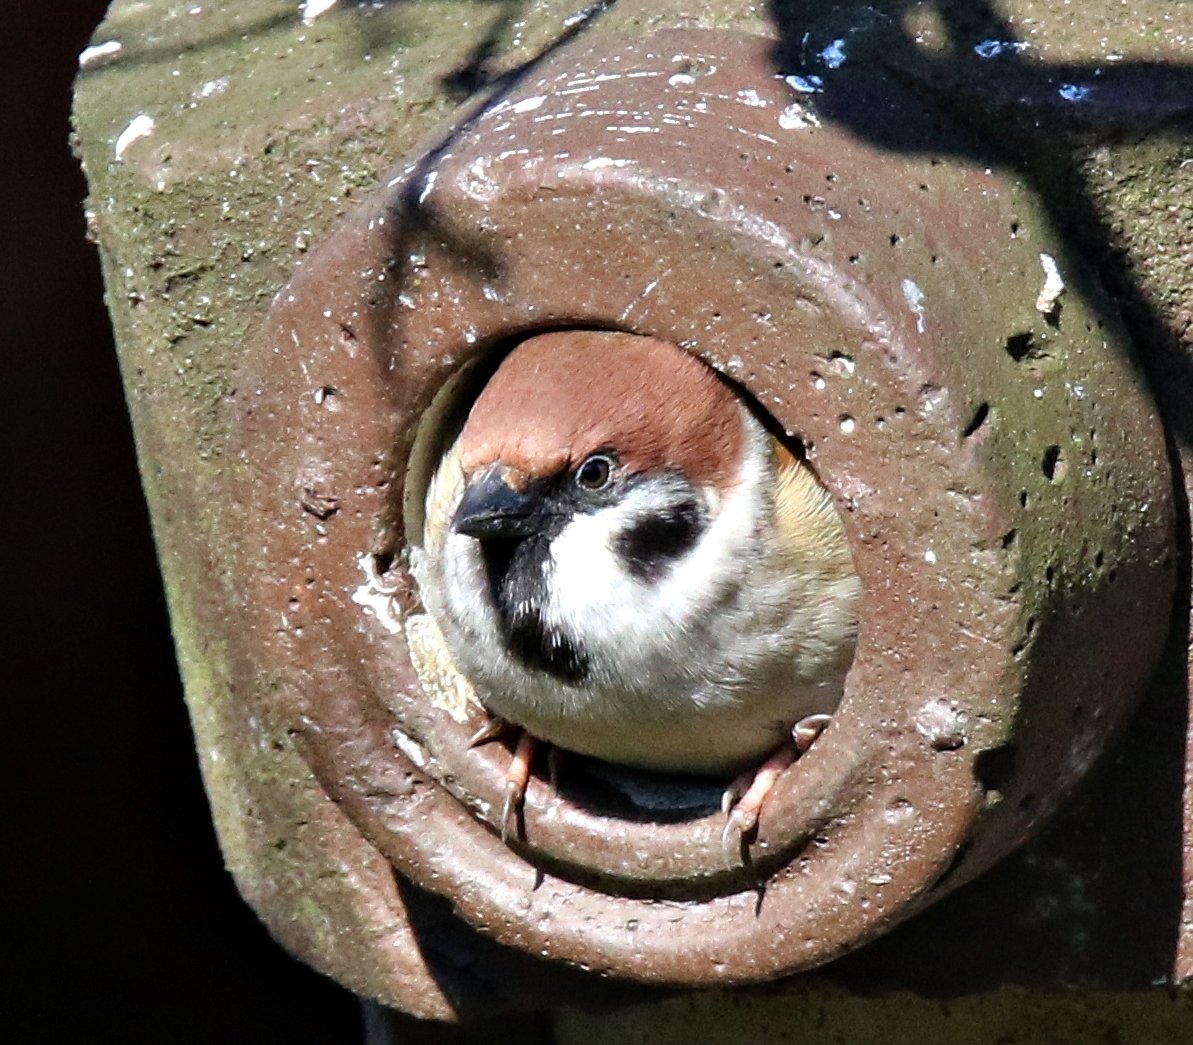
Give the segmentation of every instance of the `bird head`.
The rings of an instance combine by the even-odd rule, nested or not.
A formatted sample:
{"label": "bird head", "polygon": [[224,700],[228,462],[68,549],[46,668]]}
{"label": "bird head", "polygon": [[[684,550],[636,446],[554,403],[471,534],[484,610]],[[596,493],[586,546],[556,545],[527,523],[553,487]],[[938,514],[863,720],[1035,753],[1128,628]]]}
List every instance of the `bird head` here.
{"label": "bird head", "polygon": [[[838,516],[813,472],[769,435],[743,398],[709,367],[674,344],[644,336],[586,330],[551,333],[527,339],[506,357],[481,392],[429,489],[420,587],[459,668],[474,682],[489,709],[562,745],[633,764],[708,767],[773,744],[775,724],[803,699],[788,696],[793,686],[818,686],[852,640],[852,572]],[[675,752],[656,758],[679,710],[698,707],[730,708],[757,686],[767,691],[727,753],[713,752],[710,739],[675,741]],[[819,688],[814,700],[835,703],[838,684],[827,698]],[[844,595],[832,586],[848,574]]]}
{"label": "bird head", "polygon": [[497,546],[532,539],[551,542],[580,516],[606,519],[613,553],[631,574],[658,573],[697,540],[716,495],[734,482],[745,439],[739,400],[706,366],[669,342],[610,332],[576,331],[544,335],[525,341],[503,362],[472,408],[459,440],[459,456],[467,484],[451,523],[453,531]]}

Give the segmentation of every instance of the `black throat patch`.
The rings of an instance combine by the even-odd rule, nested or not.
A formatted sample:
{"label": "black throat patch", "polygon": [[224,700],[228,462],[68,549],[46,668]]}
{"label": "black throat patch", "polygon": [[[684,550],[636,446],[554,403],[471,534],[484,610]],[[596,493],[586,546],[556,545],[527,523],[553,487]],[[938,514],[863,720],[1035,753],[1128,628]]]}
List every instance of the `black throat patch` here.
{"label": "black throat patch", "polygon": [[518,540],[495,540],[482,542],[482,553],[487,571],[490,593],[510,656],[526,667],[545,672],[565,682],[574,684],[584,681],[589,671],[588,658],[579,644],[563,630],[547,624],[542,617],[548,594],[551,535],[545,533]]}

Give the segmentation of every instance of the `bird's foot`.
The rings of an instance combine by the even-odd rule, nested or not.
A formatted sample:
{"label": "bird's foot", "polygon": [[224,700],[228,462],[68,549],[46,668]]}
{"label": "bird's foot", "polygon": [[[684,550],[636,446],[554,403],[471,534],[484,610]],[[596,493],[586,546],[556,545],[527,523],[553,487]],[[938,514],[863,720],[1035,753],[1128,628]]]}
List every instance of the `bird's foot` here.
{"label": "bird's foot", "polygon": [[[521,731],[512,760],[506,772],[503,803],[500,821],[501,838],[504,843],[517,826],[531,772],[531,765],[537,744],[536,739],[526,731]],[[469,746],[474,747],[487,743],[504,735],[515,727],[504,719],[494,715],[480,727],[469,740]],[[555,748],[550,748],[549,768],[553,788],[557,778],[558,760]]]}
{"label": "bird's foot", "polygon": [[829,723],[831,715],[818,714],[804,717],[792,727],[791,741],[784,744],[756,769],[747,771],[736,778],[722,795],[721,807],[727,818],[721,839],[723,848],[731,850],[735,840],[740,845],[741,839],[756,828],[763,804],[782,772],[807,750]]}

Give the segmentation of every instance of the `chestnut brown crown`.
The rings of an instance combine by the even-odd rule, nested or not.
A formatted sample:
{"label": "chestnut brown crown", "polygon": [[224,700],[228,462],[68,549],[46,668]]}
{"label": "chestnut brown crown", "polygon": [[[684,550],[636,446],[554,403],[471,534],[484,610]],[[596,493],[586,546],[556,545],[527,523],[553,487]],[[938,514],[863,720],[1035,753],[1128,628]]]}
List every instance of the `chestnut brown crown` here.
{"label": "chestnut brown crown", "polygon": [[710,368],[672,343],[625,333],[582,330],[542,334],[519,344],[502,363],[473,406],[460,437],[461,462],[466,475],[497,462],[533,478],[546,478],[576,467],[591,454],[611,451],[630,474],[677,470],[696,486],[725,486],[737,470],[745,440],[738,399]]}

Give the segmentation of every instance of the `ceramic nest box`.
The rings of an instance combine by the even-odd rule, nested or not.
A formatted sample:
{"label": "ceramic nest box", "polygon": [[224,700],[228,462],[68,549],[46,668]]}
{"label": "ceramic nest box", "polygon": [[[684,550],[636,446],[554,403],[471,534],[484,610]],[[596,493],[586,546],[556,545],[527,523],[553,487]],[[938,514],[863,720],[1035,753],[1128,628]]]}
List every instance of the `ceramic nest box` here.
{"label": "ceramic nest box", "polygon": [[[766,980],[823,963],[865,941],[991,865],[1047,816],[1129,714],[1164,640],[1173,585],[1171,484],[1161,425],[1125,355],[1121,327],[1078,261],[1052,236],[1038,207],[1010,178],[969,160],[970,145],[890,87],[775,75],[768,41],[711,32],[672,31],[638,41],[569,47],[406,163],[311,252],[248,347],[241,421],[246,647],[242,671],[268,678],[270,713],[286,721],[320,785],[401,878],[446,899],[461,919],[508,947],[619,978],[688,985]],[[780,779],[741,852],[720,845],[724,817],[699,787],[578,771],[556,789],[537,774],[527,789],[521,831],[503,843],[499,823],[507,747],[467,745],[484,716],[437,638],[409,569],[409,549],[422,541],[422,499],[452,423],[512,345],[558,329],[605,329],[667,340],[696,355],[745,389],[807,453],[842,517],[862,586],[857,650],[833,724]],[[893,155],[844,127],[900,125],[919,145]]]}

